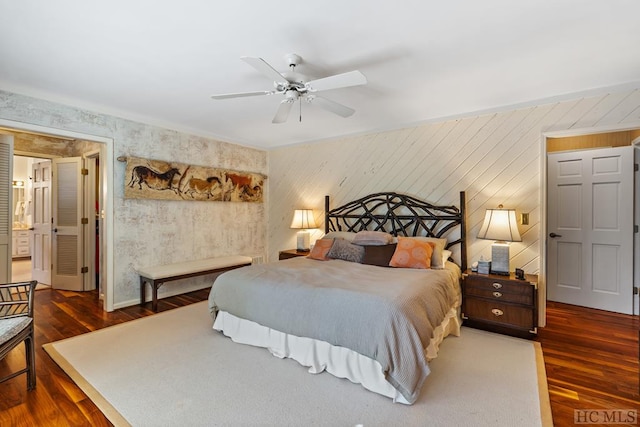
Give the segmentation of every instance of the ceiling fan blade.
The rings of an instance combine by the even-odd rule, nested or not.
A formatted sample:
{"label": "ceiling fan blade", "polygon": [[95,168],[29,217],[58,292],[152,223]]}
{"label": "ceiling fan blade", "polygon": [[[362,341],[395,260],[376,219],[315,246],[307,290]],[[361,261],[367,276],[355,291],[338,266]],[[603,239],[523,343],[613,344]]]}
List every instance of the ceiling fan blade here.
{"label": "ceiling fan blade", "polygon": [[287,121],[289,114],[294,102],[295,101],[287,99],[282,101],[281,102],[277,112],[272,121],[272,123],[283,123]]}
{"label": "ceiling fan blade", "polygon": [[317,105],[326,110],[345,118],[350,116],[354,114],[355,110],[346,106],[336,102],[320,96],[314,95],[310,102]]}
{"label": "ceiling fan blade", "polygon": [[285,85],[289,83],[286,78],[272,67],[265,61],[261,58],[243,56],[241,59],[253,67],[258,71],[273,81]]}
{"label": "ceiling fan blade", "polygon": [[234,98],[247,97],[263,95],[272,95],[278,92],[272,91],[257,91],[255,92],[249,92],[233,93],[223,94],[211,95],[211,99],[225,99]]}
{"label": "ceiling fan blade", "polygon": [[305,84],[308,90],[312,92],[353,86],[362,85],[367,83],[367,78],[358,70],[310,81]]}

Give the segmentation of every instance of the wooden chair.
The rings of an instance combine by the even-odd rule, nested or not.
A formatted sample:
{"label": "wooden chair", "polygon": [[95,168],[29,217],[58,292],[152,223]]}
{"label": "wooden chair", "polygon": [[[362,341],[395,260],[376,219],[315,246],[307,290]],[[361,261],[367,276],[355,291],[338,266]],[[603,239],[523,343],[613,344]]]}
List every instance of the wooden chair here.
{"label": "wooden chair", "polygon": [[26,358],[26,368],[1,378],[0,382],[6,381],[24,373],[27,373],[27,390],[35,389],[36,383],[35,360],[34,329],[33,309],[34,291],[38,281],[31,281],[8,284],[0,284],[0,361],[4,360],[8,353],[24,341]]}

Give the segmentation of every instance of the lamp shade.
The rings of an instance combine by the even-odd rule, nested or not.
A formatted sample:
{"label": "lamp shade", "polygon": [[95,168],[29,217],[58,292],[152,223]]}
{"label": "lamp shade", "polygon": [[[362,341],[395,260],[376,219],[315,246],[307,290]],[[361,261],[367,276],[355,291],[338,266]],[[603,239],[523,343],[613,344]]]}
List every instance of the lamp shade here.
{"label": "lamp shade", "polygon": [[310,229],[317,228],[313,215],[313,211],[310,209],[295,209],[293,219],[290,228],[295,229]]}
{"label": "lamp shade", "polygon": [[510,242],[518,242],[522,240],[518,230],[515,211],[514,209],[487,209],[486,212],[483,224],[477,237],[481,239]]}

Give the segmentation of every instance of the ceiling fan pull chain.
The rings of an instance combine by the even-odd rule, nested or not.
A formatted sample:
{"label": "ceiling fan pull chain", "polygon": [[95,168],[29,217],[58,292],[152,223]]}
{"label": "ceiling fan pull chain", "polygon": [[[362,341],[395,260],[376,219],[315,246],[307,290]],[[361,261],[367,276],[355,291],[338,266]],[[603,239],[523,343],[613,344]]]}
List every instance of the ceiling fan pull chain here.
{"label": "ceiling fan pull chain", "polygon": [[302,106],[301,97],[299,100],[299,122],[302,122]]}

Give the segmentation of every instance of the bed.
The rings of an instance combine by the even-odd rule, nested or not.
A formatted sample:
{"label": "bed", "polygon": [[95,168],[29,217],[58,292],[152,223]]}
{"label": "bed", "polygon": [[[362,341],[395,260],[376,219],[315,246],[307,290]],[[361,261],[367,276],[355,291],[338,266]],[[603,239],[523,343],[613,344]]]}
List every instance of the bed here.
{"label": "bed", "polygon": [[[209,299],[209,309],[215,320],[213,327],[236,342],[266,348],[277,357],[294,359],[314,373],[326,371],[404,404],[414,404],[430,371],[428,361],[437,356],[439,345],[446,336],[460,333],[461,273],[466,267],[465,222],[465,194],[460,192],[460,206],[436,206],[407,195],[396,193],[375,193],[331,210],[328,195],[325,201],[325,244],[349,248],[365,254],[355,262],[348,257],[336,256],[322,258],[302,257],[241,268],[220,275],[213,284]],[[426,255],[433,268],[393,268],[367,258],[367,253],[393,252],[408,241],[423,248],[425,240],[433,251]],[[393,243],[370,245],[356,237],[388,235],[395,236]]]}

